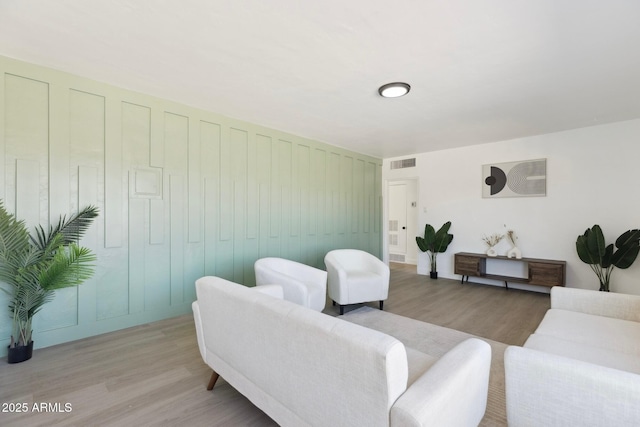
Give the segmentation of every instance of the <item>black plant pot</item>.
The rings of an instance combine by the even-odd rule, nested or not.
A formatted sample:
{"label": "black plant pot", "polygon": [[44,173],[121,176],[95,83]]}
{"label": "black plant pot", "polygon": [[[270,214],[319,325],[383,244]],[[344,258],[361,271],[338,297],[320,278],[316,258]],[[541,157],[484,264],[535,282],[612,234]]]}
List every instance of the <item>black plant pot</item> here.
{"label": "black plant pot", "polygon": [[430,278],[432,279],[436,279],[438,278],[438,274],[437,271],[431,271],[430,274]]}
{"label": "black plant pot", "polygon": [[24,346],[21,346],[13,348],[8,348],[8,360],[7,358],[9,364],[18,363],[31,359],[33,351],[33,341],[30,341],[28,345]]}

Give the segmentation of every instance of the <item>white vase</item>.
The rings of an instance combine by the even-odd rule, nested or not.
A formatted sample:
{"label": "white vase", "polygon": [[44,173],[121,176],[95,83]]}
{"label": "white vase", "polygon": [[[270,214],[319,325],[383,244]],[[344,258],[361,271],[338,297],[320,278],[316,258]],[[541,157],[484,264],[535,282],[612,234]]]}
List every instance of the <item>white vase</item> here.
{"label": "white vase", "polygon": [[513,246],[507,253],[507,258],[513,258],[520,259],[522,258],[522,254],[519,248],[515,246]]}
{"label": "white vase", "polygon": [[492,257],[496,257],[497,255],[497,253],[494,247],[492,246],[488,248],[486,252],[487,256]]}

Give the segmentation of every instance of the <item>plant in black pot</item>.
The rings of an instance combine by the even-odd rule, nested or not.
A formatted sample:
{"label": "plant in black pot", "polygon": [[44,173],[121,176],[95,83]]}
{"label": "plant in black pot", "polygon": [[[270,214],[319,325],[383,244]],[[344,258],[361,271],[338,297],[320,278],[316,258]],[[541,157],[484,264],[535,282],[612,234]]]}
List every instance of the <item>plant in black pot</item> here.
{"label": "plant in black pot", "polygon": [[79,285],[92,276],[95,256],[88,248],[80,247],[77,243],[98,213],[98,208],[90,206],[69,218],[62,216],[56,225],[49,226],[48,230],[40,226],[36,227],[34,235],[30,235],[23,221],[17,220],[15,216],[7,212],[0,200],[0,287],[9,297],[9,313],[12,318],[12,333],[8,353],[8,363],[17,363],[31,358],[33,346],[32,335],[32,323],[34,315],[48,302],[52,300],[56,289]]}
{"label": "plant in black pot", "polygon": [[437,279],[438,275],[437,270],[437,254],[442,253],[446,251],[454,236],[448,233],[452,223],[448,220],[437,232],[431,224],[426,224],[424,233],[424,237],[418,236],[416,238],[417,245],[422,252],[428,252],[430,259],[430,264],[431,268],[430,275],[431,279]]}
{"label": "plant in black pot", "polygon": [[576,243],[576,247],[579,258],[584,262],[590,265],[591,268],[598,277],[600,282],[600,291],[609,291],[610,277],[614,267],[625,269],[630,267],[634,262],[640,251],[640,230],[636,229],[626,231],[616,239],[615,244],[606,245],[603,233],[600,226],[596,224],[591,228],[586,230],[583,235],[578,236]]}

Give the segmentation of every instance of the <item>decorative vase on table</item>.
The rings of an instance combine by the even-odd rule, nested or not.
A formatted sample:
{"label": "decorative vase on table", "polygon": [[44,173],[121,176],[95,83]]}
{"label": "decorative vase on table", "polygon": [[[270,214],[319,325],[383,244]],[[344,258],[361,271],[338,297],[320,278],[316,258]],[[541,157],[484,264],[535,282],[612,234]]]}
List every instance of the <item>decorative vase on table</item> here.
{"label": "decorative vase on table", "polygon": [[507,253],[507,257],[510,258],[522,259],[522,254],[519,248],[515,246],[513,246]]}
{"label": "decorative vase on table", "polygon": [[516,245],[517,236],[513,230],[508,230],[506,235],[512,246],[512,247],[507,253],[507,258],[513,258],[520,259],[522,258],[522,254],[520,250]]}
{"label": "decorative vase on table", "polygon": [[501,241],[504,236],[497,233],[495,233],[490,236],[485,235],[482,239],[487,246],[486,254],[490,257],[497,257],[497,252],[495,246]]}

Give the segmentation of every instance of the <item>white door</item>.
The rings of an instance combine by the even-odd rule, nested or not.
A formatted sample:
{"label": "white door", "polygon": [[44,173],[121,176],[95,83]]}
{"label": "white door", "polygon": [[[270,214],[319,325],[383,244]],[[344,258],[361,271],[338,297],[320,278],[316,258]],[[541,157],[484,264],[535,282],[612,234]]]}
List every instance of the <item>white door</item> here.
{"label": "white door", "polygon": [[389,200],[388,204],[389,218],[389,222],[388,227],[389,231],[388,238],[388,247],[391,261],[404,261],[407,253],[407,191],[406,184],[402,183],[389,185]]}

